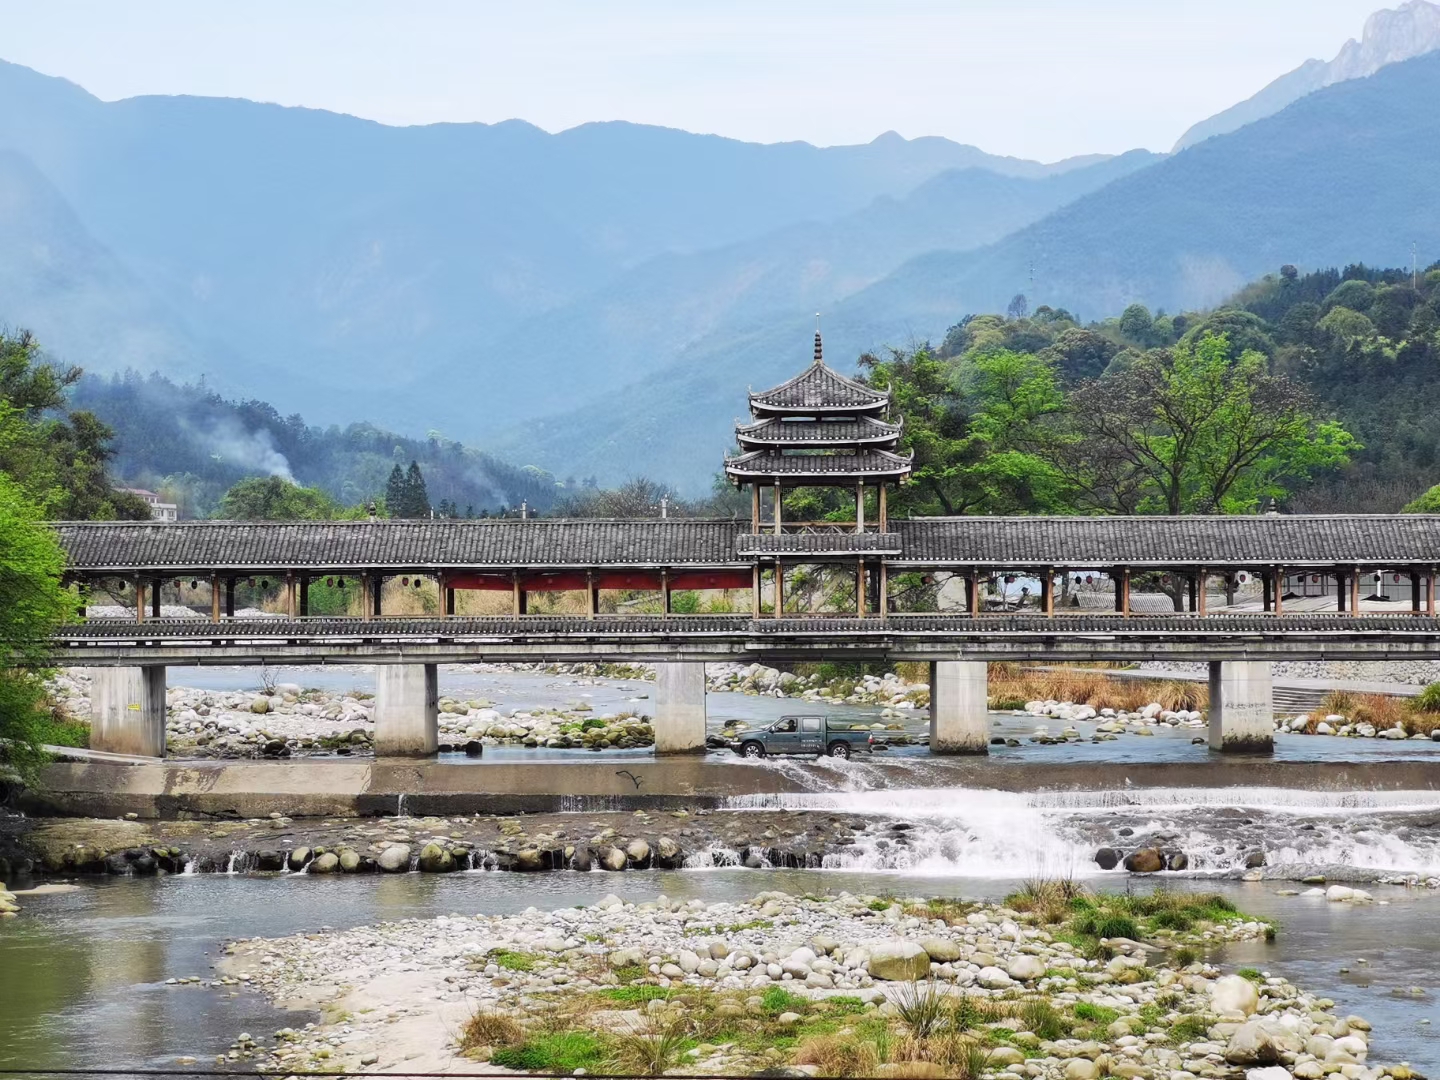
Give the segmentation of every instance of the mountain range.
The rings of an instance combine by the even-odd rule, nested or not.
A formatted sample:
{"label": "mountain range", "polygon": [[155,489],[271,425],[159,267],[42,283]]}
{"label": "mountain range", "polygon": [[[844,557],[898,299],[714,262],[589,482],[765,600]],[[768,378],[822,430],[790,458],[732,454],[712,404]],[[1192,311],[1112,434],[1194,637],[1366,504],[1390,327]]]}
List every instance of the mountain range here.
{"label": "mountain range", "polygon": [[0,323],[33,328],[55,357],[100,372],[155,370],[329,424],[364,419],[415,435],[436,429],[520,463],[611,482],[642,473],[697,491],[717,469],[746,388],[780,380],[808,359],[814,311],[821,310],[828,358],[844,370],[861,351],[937,336],[969,311],[1002,310],[1015,293],[1097,319],[1136,301],[1171,309],[1216,303],[1243,282],[1288,261],[1306,267],[1363,260],[1405,262],[1412,242],[1434,257],[1440,229],[1426,185],[1440,151],[1429,103],[1440,89],[1440,55],[1422,55],[1436,7],[1418,0],[1377,16],[1323,73],[1284,80],[1187,134],[1178,153],[1083,157],[1050,164],[994,156],[944,139],[883,135],[863,146],[762,145],[620,122],[589,124],[553,135],[520,121],[397,128],[334,113],[226,99],[151,96],[104,103],[70,82],[0,62]]}

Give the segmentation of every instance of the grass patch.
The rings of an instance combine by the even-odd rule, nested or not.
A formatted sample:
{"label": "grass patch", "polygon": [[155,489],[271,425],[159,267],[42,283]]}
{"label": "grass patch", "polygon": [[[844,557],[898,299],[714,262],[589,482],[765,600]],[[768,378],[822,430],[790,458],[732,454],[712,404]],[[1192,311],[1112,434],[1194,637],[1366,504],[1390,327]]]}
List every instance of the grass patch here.
{"label": "grass patch", "polygon": [[539,958],[532,954],[504,949],[495,949],[488,954],[488,958],[497,964],[501,969],[517,972],[527,973],[533,971]]}
{"label": "grass patch", "polygon": [[1210,1024],[1207,1018],[1199,1016],[1185,1016],[1170,1026],[1169,1034],[1172,1041],[1177,1042],[1190,1042],[1207,1037]]}
{"label": "grass patch", "polygon": [[513,1047],[524,1043],[526,1035],[525,1029],[513,1018],[503,1014],[479,1010],[461,1027],[460,1048],[464,1051],[470,1051],[486,1046],[494,1048]]}
{"label": "grass patch", "polygon": [[76,748],[89,748],[91,730],[90,725],[79,721],[68,719],[57,711],[41,715],[34,728],[35,739],[39,744]]}
{"label": "grass patch", "polygon": [[1081,1001],[1076,1003],[1073,1009],[1074,1015],[1081,1020],[1098,1025],[1108,1025],[1118,1019],[1120,1014],[1114,1009],[1088,1002]]}
{"label": "grass patch", "polygon": [[803,1013],[808,1010],[809,1003],[808,999],[790,993],[780,986],[771,986],[765,990],[762,996],[762,1008],[768,1015],[776,1015],[786,1012]]}
{"label": "grass patch", "polygon": [[675,995],[675,991],[670,988],[643,984],[626,986],[604,988],[596,991],[597,996],[607,1001],[627,1005],[643,1004],[653,1000],[668,1000]]}
{"label": "grass patch", "polygon": [[537,1034],[519,1045],[498,1048],[492,1056],[491,1064],[505,1068],[535,1072],[570,1073],[581,1068],[594,1072],[609,1060],[609,1050],[599,1035],[584,1030]]}
{"label": "grass patch", "polygon": [[1264,978],[1263,974],[1257,969],[1247,967],[1239,968],[1236,973],[1241,977],[1257,983],[1262,982]]}

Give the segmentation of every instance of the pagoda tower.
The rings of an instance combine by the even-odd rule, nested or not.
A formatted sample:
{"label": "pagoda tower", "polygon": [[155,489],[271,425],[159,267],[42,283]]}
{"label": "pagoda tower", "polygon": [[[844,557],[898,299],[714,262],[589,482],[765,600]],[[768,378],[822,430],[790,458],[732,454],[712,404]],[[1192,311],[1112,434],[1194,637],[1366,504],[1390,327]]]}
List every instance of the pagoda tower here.
{"label": "pagoda tower", "polygon": [[[889,486],[905,481],[911,473],[911,455],[896,452],[903,424],[890,418],[891,395],[842,375],[824,363],[821,334],[816,331],[813,363],[794,378],[763,392],[749,394],[750,422],[736,425],[736,439],[742,453],[725,461],[725,474],[735,485],[752,489],[752,538],[741,547],[775,558],[777,613],[783,608],[783,561],[829,561],[841,556],[859,557],[857,596],[861,615],[864,610],[865,558],[884,554],[899,541],[888,532],[887,493]],[[854,492],[855,517],[852,522],[784,522],[783,513],[784,490],[798,487],[832,487]],[[876,521],[867,525],[865,518],[866,487],[877,490]],[[762,520],[762,487],[773,489],[770,520]]]}

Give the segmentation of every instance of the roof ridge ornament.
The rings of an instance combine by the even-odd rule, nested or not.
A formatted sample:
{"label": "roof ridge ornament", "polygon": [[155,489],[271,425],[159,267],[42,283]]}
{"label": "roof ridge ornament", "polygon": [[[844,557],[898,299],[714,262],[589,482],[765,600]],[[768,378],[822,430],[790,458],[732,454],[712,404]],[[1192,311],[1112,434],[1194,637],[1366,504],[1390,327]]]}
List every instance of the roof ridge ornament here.
{"label": "roof ridge ornament", "polygon": [[822,341],[820,326],[820,313],[816,312],[816,329],[814,341],[814,363],[819,366],[823,361]]}

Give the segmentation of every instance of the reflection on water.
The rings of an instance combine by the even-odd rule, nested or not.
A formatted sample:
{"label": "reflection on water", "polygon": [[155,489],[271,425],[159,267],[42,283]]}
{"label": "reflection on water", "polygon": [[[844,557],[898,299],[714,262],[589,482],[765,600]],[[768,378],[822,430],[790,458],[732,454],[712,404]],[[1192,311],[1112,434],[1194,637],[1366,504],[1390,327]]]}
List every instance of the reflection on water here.
{"label": "reflection on water", "polygon": [[[25,914],[0,928],[0,1066],[165,1065],[181,1054],[205,1059],[224,1050],[241,1030],[261,1035],[312,1017],[278,1012],[249,990],[164,986],[166,977],[209,976],[222,941],[441,914],[497,913],[589,903],[612,891],[633,900],[664,893],[679,899],[738,900],[775,887],[797,893],[834,891],[1000,898],[1015,887],[1009,879],[832,871],[724,871],[516,874],[487,873],[350,878],[204,876],[100,883],[71,893],[24,898]],[[1440,895],[1377,888],[1388,906],[1348,906],[1276,895],[1274,883],[1174,883],[1179,888],[1220,888],[1247,911],[1279,920],[1282,931],[1275,942],[1230,946],[1223,962],[1269,969],[1339,1002],[1340,1011],[1360,1013],[1375,1024],[1374,1058],[1427,1066],[1440,1065],[1440,1042],[1420,1021],[1435,1015],[1433,994],[1440,982]],[[1391,995],[1414,985],[1428,992],[1422,999]]]}

